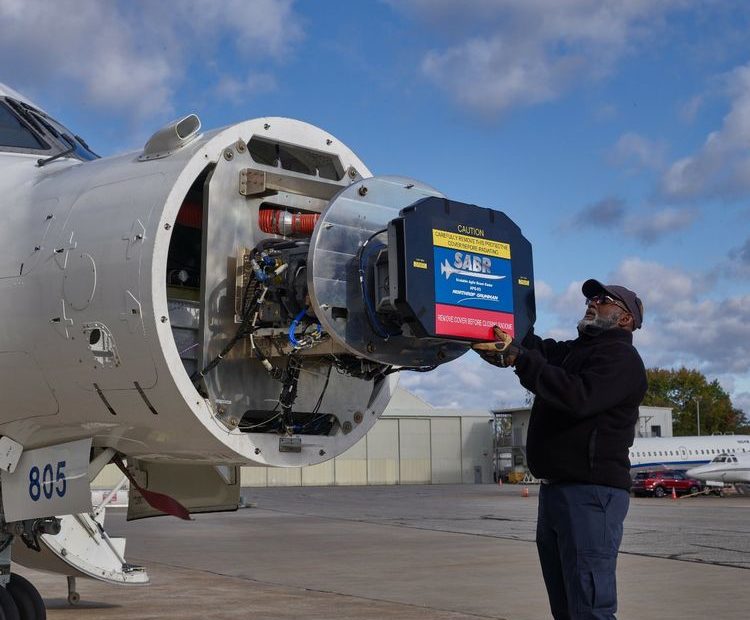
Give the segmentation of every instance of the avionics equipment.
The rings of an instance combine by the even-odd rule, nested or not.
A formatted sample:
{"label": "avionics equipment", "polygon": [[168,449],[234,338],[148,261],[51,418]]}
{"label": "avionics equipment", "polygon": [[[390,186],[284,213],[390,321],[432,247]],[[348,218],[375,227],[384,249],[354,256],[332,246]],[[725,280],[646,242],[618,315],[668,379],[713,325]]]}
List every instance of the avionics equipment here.
{"label": "avionics equipment", "polygon": [[[0,228],[0,373],[0,433],[12,458],[1,464],[5,528],[25,522],[32,540],[48,538],[58,561],[76,557],[76,536],[100,530],[85,518],[63,521],[64,544],[53,544],[53,524],[38,525],[40,519],[92,510],[84,488],[77,496],[72,491],[112,460],[126,458],[131,477],[129,519],[160,514],[166,505],[153,502],[153,492],[170,495],[192,512],[235,509],[239,498],[239,465],[300,467],[328,460],[346,451],[370,429],[388,404],[401,369],[430,370],[463,354],[474,340],[489,339],[493,323],[523,336],[534,319],[531,249],[516,227],[503,213],[450,201],[437,190],[409,178],[375,177],[350,149],[325,130],[288,118],[262,118],[203,133],[194,114],[158,130],[140,152],[98,159],[80,138],[11,91],[0,88],[0,189],[5,224]],[[106,569],[90,568],[100,560],[79,558],[78,572],[117,582],[137,581],[117,559]],[[91,469],[72,477],[70,464],[77,458]],[[26,563],[51,570],[37,555],[23,555]]]}

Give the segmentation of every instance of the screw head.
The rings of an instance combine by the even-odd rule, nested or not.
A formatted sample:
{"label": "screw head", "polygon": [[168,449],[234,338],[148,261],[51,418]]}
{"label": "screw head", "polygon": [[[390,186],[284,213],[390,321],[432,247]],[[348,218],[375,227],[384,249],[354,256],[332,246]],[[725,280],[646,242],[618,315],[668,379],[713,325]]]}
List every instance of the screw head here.
{"label": "screw head", "polygon": [[225,159],[225,160],[230,161],[233,159],[234,155],[231,149],[228,148],[224,150],[223,155]]}
{"label": "screw head", "polygon": [[166,316],[162,316],[161,315],[160,320],[162,323],[166,323],[168,319],[167,318]]}
{"label": "screw head", "polygon": [[358,193],[359,195],[364,197],[368,192],[368,188],[367,187],[363,185],[358,189]]}
{"label": "screw head", "polygon": [[352,423],[349,421],[345,421],[342,426],[342,431],[346,434],[350,433],[352,429]]}

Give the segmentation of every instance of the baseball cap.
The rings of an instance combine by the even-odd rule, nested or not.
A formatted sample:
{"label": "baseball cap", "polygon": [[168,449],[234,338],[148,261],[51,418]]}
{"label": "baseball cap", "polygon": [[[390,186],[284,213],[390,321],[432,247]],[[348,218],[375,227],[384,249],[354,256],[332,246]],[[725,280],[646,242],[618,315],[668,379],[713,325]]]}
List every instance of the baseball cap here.
{"label": "baseball cap", "polygon": [[586,280],[582,287],[582,293],[587,299],[595,296],[599,294],[607,294],[623,303],[633,317],[634,321],[634,328],[637,329],[641,327],[643,318],[643,305],[641,301],[635,293],[625,287],[618,285],[603,284],[597,280],[593,279]]}

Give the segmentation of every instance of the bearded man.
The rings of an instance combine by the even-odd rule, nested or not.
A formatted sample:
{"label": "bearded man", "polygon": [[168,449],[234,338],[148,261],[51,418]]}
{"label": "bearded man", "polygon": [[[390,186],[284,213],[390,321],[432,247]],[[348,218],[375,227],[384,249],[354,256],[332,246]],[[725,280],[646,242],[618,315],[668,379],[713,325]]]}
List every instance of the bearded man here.
{"label": "bearded man", "polygon": [[541,338],[531,333],[519,344],[499,328],[495,328],[496,343],[477,343],[474,347],[484,360],[501,367],[513,366],[521,384],[535,395],[527,437],[527,461],[533,475],[541,479],[536,540],[543,575],[554,620],[614,619],[617,608],[616,581],[616,562],[623,531],[623,522],[628,510],[631,479],[628,452],[633,441],[639,406],[647,390],[646,372],[640,356],[632,343],[633,332],[642,326],[643,304],[634,292],[620,285],[605,285],[591,278],[581,286],[586,302],[586,313],[578,325],[578,339],[562,342]]}

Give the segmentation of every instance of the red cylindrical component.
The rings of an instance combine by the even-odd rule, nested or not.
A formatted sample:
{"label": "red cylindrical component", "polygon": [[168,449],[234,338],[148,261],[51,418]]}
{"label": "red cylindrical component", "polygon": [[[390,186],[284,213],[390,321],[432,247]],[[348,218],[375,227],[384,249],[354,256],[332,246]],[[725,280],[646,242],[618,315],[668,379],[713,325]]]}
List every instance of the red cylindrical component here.
{"label": "red cylindrical component", "polygon": [[293,213],[280,209],[261,209],[259,215],[259,226],[262,231],[271,234],[277,234],[285,236],[310,236],[320,216],[318,213]]}

